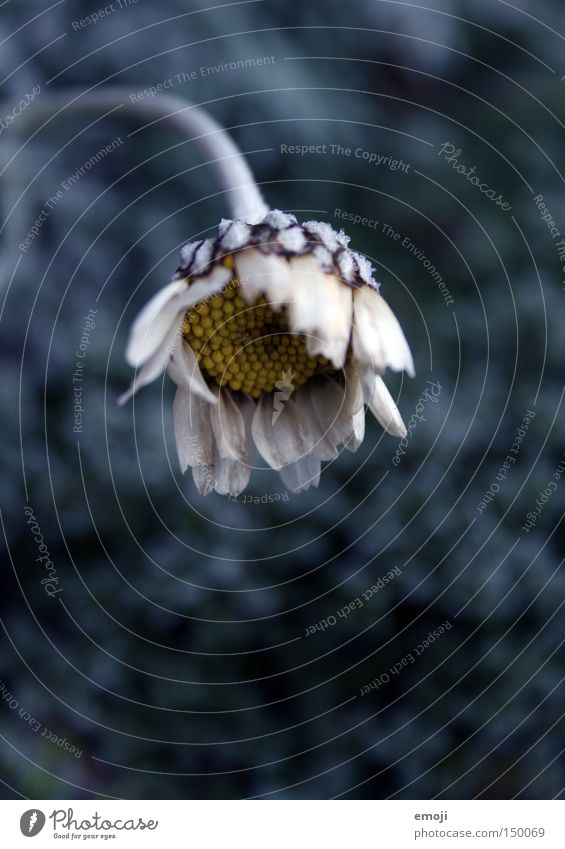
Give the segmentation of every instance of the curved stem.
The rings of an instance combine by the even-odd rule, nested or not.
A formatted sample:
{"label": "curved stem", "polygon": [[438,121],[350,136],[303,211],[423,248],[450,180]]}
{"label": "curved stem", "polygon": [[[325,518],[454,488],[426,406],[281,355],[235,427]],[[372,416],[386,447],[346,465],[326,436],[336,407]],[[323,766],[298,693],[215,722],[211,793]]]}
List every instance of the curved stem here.
{"label": "curved stem", "polygon": [[20,115],[14,129],[28,134],[56,117],[66,117],[73,113],[79,113],[103,115],[115,110],[118,115],[132,117],[148,124],[162,122],[199,146],[206,157],[210,159],[220,184],[227,193],[229,207],[233,218],[240,218],[249,223],[258,223],[269,210],[241,151],[224,128],[203,109],[177,96],[158,94],[140,101],[130,99],[130,90],[120,87],[109,87],[90,93],[74,92],[70,91],[62,95],[42,96]]}

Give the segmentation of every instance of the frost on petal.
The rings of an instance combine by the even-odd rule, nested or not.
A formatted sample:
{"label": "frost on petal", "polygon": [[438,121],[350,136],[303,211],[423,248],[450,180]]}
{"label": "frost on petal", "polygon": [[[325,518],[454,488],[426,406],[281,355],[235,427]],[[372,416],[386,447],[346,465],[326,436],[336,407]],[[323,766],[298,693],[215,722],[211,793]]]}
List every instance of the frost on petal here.
{"label": "frost on petal", "polygon": [[345,248],[349,245],[350,239],[342,230],[336,231],[328,222],[312,221],[306,221],[303,226],[308,233],[315,237],[334,254],[339,248]]}
{"label": "frost on petal", "polygon": [[299,253],[303,251],[308,243],[301,226],[293,226],[280,232],[277,237],[278,242],[288,253]]}
{"label": "frost on petal", "polygon": [[222,218],[218,227],[218,235],[220,239],[225,235],[228,230],[237,219],[228,219]]}
{"label": "frost on petal", "polygon": [[345,281],[352,283],[355,276],[355,264],[351,252],[346,251],[337,256],[337,263],[340,274]]}
{"label": "frost on petal", "polygon": [[215,239],[206,239],[198,246],[195,252],[190,270],[192,274],[200,275],[206,272],[213,258],[216,241]]}
{"label": "frost on petal", "polygon": [[313,248],[313,254],[316,259],[325,272],[332,273],[334,266],[334,261],[331,252],[325,247],[318,244]]}
{"label": "frost on petal", "polygon": [[380,288],[380,284],[373,278],[374,270],[371,263],[365,256],[356,252],[351,252],[357,263],[359,276],[364,283],[378,290]]}
{"label": "frost on petal", "polygon": [[[249,225],[242,221],[236,220],[231,221],[224,219],[220,228],[220,238],[219,243],[222,249],[226,251],[236,251],[241,249],[248,245],[250,240],[251,229]],[[225,224],[228,226],[221,227]]]}
{"label": "frost on petal", "polygon": [[196,251],[202,243],[202,239],[200,241],[189,243],[183,246],[180,251],[181,259],[181,268],[185,269],[190,267],[192,265]]}
{"label": "frost on petal", "polygon": [[327,222],[309,221],[303,225],[307,232],[316,237],[330,252],[334,253],[341,246],[343,246],[343,240],[339,240],[340,235]]}
{"label": "frost on petal", "polygon": [[275,229],[283,229],[297,223],[297,219],[294,215],[276,209],[270,210],[261,222]]}

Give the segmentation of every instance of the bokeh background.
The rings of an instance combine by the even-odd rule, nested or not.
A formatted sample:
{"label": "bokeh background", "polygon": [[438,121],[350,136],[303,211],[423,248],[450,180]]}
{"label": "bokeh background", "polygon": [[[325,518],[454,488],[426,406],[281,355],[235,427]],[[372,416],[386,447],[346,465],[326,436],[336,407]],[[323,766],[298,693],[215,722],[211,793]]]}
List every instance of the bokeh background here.
{"label": "bokeh background", "polygon": [[[119,84],[135,92],[181,75],[171,92],[203,105],[234,133],[271,205],[346,228],[354,247],[372,259],[386,296],[405,327],[417,365],[416,379],[387,378],[412,435],[398,465],[393,463],[398,443],[371,420],[363,447],[326,467],[318,490],[264,504],[262,495],[286,492],[274,472],[256,471],[245,504],[214,495],[203,500],[177,469],[171,417],[172,385],[157,381],[123,409],[114,402],[132,376],[123,358],[128,325],[140,306],[171,277],[182,243],[211,234],[228,205],[194,144],[165,128],[113,114],[102,119],[66,114],[42,126],[31,140],[18,133],[18,120],[2,128],[1,360],[0,402],[3,575],[0,725],[0,792],[7,798],[553,798],[565,788],[563,502],[565,482],[554,477],[563,456],[564,273],[557,244],[534,199],[540,195],[564,235],[565,8],[560,0],[430,0],[425,4],[379,0],[296,2],[257,0],[210,6],[202,0],[120,1],[96,23],[76,24],[93,10],[76,1],[7,0],[0,10],[1,118],[38,85],[37,105],[55,94]],[[87,311],[97,310],[84,361],[82,433],[73,433],[73,372]],[[122,141],[59,197],[26,252],[17,248],[47,203],[86,161],[117,138]],[[33,511],[62,591],[49,598],[25,507]],[[509,205],[503,209],[456,169],[469,167]],[[357,149],[404,161],[398,170],[354,156]],[[288,145],[327,145],[326,154],[281,154]],[[534,413],[506,471],[500,471],[530,410]],[[337,220],[336,208],[378,222],[371,226]],[[412,662],[406,659],[442,623],[445,629]],[[366,602],[362,594],[393,569],[395,576]],[[228,63],[273,56],[271,63],[231,70]],[[447,143],[460,151],[456,164],[440,151]],[[425,396],[428,380],[442,387],[434,401]],[[450,303],[430,271],[430,262],[445,283]],[[352,148],[351,156],[330,153],[329,144]]]}

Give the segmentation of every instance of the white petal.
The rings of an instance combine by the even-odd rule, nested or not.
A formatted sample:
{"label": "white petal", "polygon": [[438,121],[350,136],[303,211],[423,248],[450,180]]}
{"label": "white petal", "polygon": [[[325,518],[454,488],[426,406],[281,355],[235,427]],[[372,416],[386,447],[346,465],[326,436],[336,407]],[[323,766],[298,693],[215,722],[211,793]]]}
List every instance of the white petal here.
{"label": "white petal", "polygon": [[190,465],[193,471],[193,478],[200,494],[207,495],[214,489],[215,482],[214,471],[214,457],[210,419],[210,405],[185,389],[179,387],[176,392],[173,407],[175,435],[180,466],[183,474]]}
{"label": "white petal", "polygon": [[292,296],[288,307],[291,330],[297,333],[311,334],[315,335],[316,331],[330,324],[332,318],[330,305],[326,300],[326,274],[314,257],[308,255],[291,259],[290,264],[292,279]]}
{"label": "white petal", "polygon": [[360,376],[356,368],[350,365],[346,369],[345,374],[346,380],[343,386],[333,379],[329,377],[319,381],[312,381],[310,387],[310,396],[315,415],[322,432],[333,445],[346,444],[354,434],[355,422],[360,421],[354,417],[363,411],[363,390]]}
{"label": "white petal", "polygon": [[[146,306],[132,327],[127,355],[130,362],[137,359],[145,365],[135,377],[128,391],[118,398],[118,404],[122,405],[143,386],[155,379],[163,370],[180,344],[181,336],[180,330],[187,308],[212,296],[221,290],[231,276],[231,271],[219,266],[207,277],[189,287],[182,281],[177,281],[161,291]],[[178,372],[173,365],[172,372],[178,376]]]}
{"label": "white petal", "polygon": [[126,358],[129,364],[135,367],[140,365],[152,356],[160,345],[175,321],[179,310],[175,303],[176,297],[189,289],[185,280],[177,280],[169,284],[155,294],[143,308],[132,325],[126,351]]}
{"label": "white petal", "polygon": [[365,410],[363,406],[352,418],[353,432],[352,436],[345,443],[345,447],[348,451],[353,452],[357,451],[363,441],[365,433]]}
{"label": "white petal", "polygon": [[118,398],[117,402],[120,406],[124,404],[142,387],[156,379],[163,371],[174,349],[175,339],[183,319],[179,318],[176,324],[172,326],[168,336],[162,341],[161,345],[145,363],[141,369],[135,375],[129,389]]}
{"label": "white petal", "polygon": [[342,415],[346,399],[346,390],[332,378],[327,378],[319,381],[313,381],[310,389],[312,405],[318,422],[322,432],[335,446],[344,443],[352,434],[351,416],[347,417]]}
{"label": "white petal", "polygon": [[321,464],[320,459],[313,455],[309,454],[293,463],[283,467],[280,471],[281,478],[286,487],[293,492],[298,492],[306,490],[312,486],[316,487],[319,485]]}
{"label": "white petal", "polygon": [[294,399],[289,399],[280,413],[273,422],[273,411],[274,395],[265,393],[258,402],[252,422],[252,434],[259,451],[268,464],[273,468],[279,470],[286,464],[294,462],[302,457],[308,450],[308,446],[314,442],[307,412],[303,405],[298,406]]}
{"label": "white petal", "polygon": [[411,353],[403,332],[393,312],[381,296],[369,286],[362,286],[354,291],[353,346],[354,357],[360,361],[371,365],[374,370],[384,371],[387,366],[396,371],[406,370],[410,376],[414,376],[414,365]]}
{"label": "white petal", "polygon": [[173,354],[168,364],[167,369],[168,374],[177,385],[195,393],[211,404],[217,404],[217,398],[211,391],[205,381],[200,370],[196,356],[192,348],[184,339],[180,339],[174,347]]}
{"label": "white petal", "polygon": [[253,303],[260,295],[265,294],[269,302],[275,311],[280,310],[288,301],[292,294],[292,284],[288,260],[273,254],[264,255],[258,249],[248,248],[237,254],[235,258],[236,269],[242,295],[247,303]]}
{"label": "white petal", "polygon": [[190,427],[189,404],[190,406],[190,392],[178,386],[173,403],[173,415],[176,444],[180,467],[183,474],[191,464],[192,454],[192,435]]}
{"label": "white petal", "polygon": [[292,331],[306,335],[306,346],[310,356],[323,355],[339,369],[344,364],[351,333],[352,313],[352,290],[336,277],[325,272],[315,258],[311,256],[293,258],[290,263],[292,278],[292,296],[289,303],[289,324]]}
{"label": "white petal", "polygon": [[185,311],[196,304],[212,298],[216,294],[221,291],[231,278],[232,272],[223,265],[215,264],[208,275],[198,278],[177,298],[176,302],[181,310]]}
{"label": "white petal", "polygon": [[345,370],[345,402],[343,412],[343,416],[351,417],[357,413],[363,406],[364,401],[363,394],[363,386],[360,372],[355,364],[349,364]]}
{"label": "white petal", "polygon": [[326,284],[325,279],[326,275],[314,257],[308,255],[291,259],[290,264],[292,279],[292,298],[289,305],[290,324],[293,331],[306,333],[313,332],[330,317],[328,306],[325,302]]}
{"label": "white petal", "polygon": [[381,425],[387,432],[394,436],[402,438],[406,436],[407,432],[401,416],[389,391],[379,375],[374,375],[374,381],[371,395],[368,402],[370,410]]}
{"label": "white petal", "polygon": [[326,273],[324,275],[325,289],[324,302],[329,309],[324,310],[325,322],[320,321],[316,334],[307,337],[306,342],[308,353],[312,356],[321,355],[332,362],[336,368],[342,368],[345,362],[352,330],[352,289],[336,277]]}
{"label": "white petal", "polygon": [[245,489],[248,484],[251,475],[252,467],[242,462],[222,458],[217,455],[215,465],[215,491],[222,495],[228,495],[237,496]]}
{"label": "white petal", "polygon": [[[241,396],[238,400],[239,409],[243,418],[245,447],[240,460],[229,459],[221,457],[217,445],[214,452],[215,466],[215,476],[216,480],[215,487],[216,492],[223,495],[239,495],[246,487],[250,479],[255,451],[255,447],[251,432],[252,421],[256,405],[252,399]],[[220,395],[228,394],[223,389]]]}
{"label": "white petal", "polygon": [[173,324],[176,325],[179,315],[194,305],[207,299],[218,293],[231,278],[231,271],[223,266],[216,265],[207,276],[199,279],[189,286],[185,280],[174,281],[163,288],[147,303],[133,323],[126,351],[126,358],[130,365],[136,367],[150,358],[164,340]]}
{"label": "white petal", "polygon": [[314,408],[312,397],[312,382],[309,382],[301,391],[307,392],[310,409],[310,427],[313,439],[313,452],[320,460],[327,461],[335,459],[338,455],[337,447],[338,443],[333,438],[333,432],[328,432],[323,430],[320,424]]}
{"label": "white petal", "polygon": [[255,449],[251,435],[251,423],[255,407],[254,402],[248,398],[239,399],[239,413],[243,420],[245,445],[240,460],[229,459],[221,456],[219,447],[216,442],[211,416],[221,407],[225,410],[230,408],[231,396],[224,390],[219,390],[220,403],[215,408],[180,386],[175,396],[174,407],[174,421],[178,455],[182,473],[191,465],[194,481],[200,494],[207,495],[215,489],[219,494],[239,495],[249,482]]}
{"label": "white petal", "polygon": [[238,403],[230,391],[222,390],[218,393],[218,403],[211,411],[211,424],[220,458],[232,460],[243,460],[246,456],[246,437],[244,417]]}

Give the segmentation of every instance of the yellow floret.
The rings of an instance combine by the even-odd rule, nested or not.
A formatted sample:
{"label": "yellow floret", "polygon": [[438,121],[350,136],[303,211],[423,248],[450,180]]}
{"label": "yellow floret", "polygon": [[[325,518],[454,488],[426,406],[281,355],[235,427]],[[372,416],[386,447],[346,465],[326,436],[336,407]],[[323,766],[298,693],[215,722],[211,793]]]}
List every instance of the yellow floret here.
{"label": "yellow floret", "polygon": [[[290,388],[301,386],[313,375],[333,373],[336,369],[322,356],[310,357],[306,350],[304,336],[289,332],[286,310],[274,313],[263,296],[248,305],[241,296],[237,281],[234,277],[223,291],[212,298],[198,304],[187,312],[182,327],[182,333],[195,352],[204,375],[221,386],[227,385],[234,391],[243,391],[257,400],[262,394],[275,391],[277,382]],[[232,255],[223,258],[223,266],[233,269]]]}

